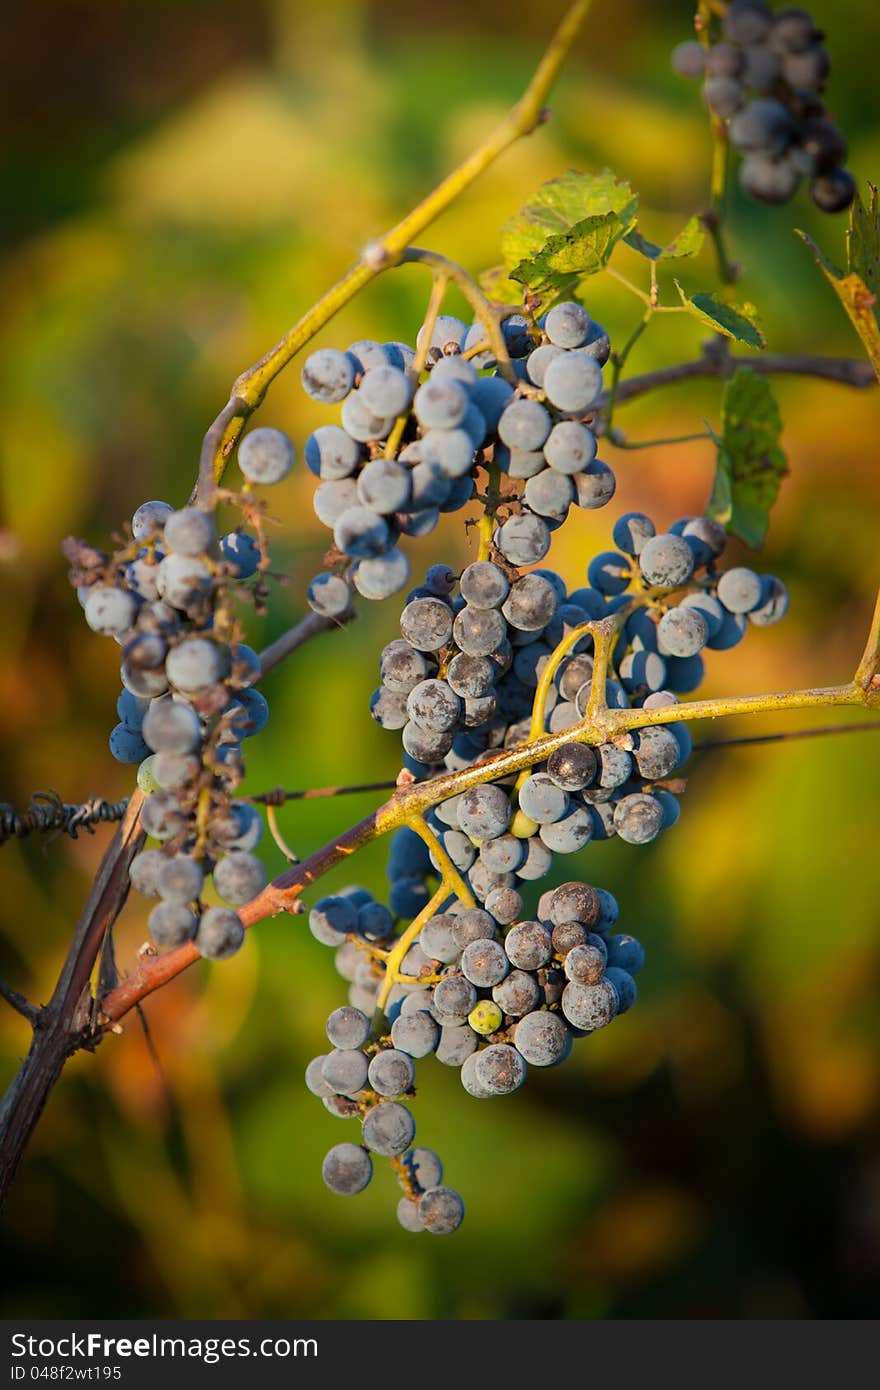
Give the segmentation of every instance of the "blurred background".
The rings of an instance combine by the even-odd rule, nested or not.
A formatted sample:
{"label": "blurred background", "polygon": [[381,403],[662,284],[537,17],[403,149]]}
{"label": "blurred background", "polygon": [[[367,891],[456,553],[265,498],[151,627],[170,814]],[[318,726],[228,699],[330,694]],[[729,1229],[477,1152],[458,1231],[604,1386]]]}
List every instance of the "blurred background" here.
{"label": "blurred background", "polygon": [[[455,1239],[414,1238],[396,1226],[396,1186],[386,1170],[354,1201],[332,1197],[319,1178],[325,1148],[351,1133],[304,1090],[302,1074],[345,987],[299,917],[263,923],[229,966],[191,972],[145,1004],[155,1055],[138,1020],[68,1067],[26,1156],[0,1230],[4,1316],[461,1318],[858,1318],[877,1314],[880,1283],[880,967],[877,843],[880,830],[880,739],[855,736],[701,754],[692,762],[680,826],[648,849],[601,843],[559,866],[618,894],[622,925],[648,946],[637,1009],[507,1101],[481,1105],[465,1096],[455,1072],[424,1064],[416,1113],[421,1143],[437,1148],[469,1211]],[[400,216],[490,128],[520,92],[561,9],[476,0],[419,8],[377,0],[255,0],[245,8],[228,0],[21,0],[8,8],[0,54],[3,419],[0,644],[4,798],[23,808],[31,791],[56,787],[66,800],[127,795],[133,778],[107,751],[117,689],[116,647],[86,630],[58,548],[67,532],[103,541],[146,497],[187,498],[202,435],[234,379],[342,272],[367,240]],[[705,202],[710,146],[697,88],[670,75],[667,52],[691,31],[688,1],[599,0],[553,97],[554,120],[504,156],[421,240],[476,270],[498,262],[498,229],[542,181],[568,168],[613,168],[641,193],[644,233],[660,242]],[[794,602],[783,628],[753,630],[735,654],[710,654],[706,693],[727,694],[846,680],[861,648],[879,572],[876,395],[800,379],[779,383],[790,466],[761,565],[785,578]],[[367,714],[379,648],[397,633],[395,601],[365,606],[353,627],[315,642],[269,678],[270,729],[249,747],[248,790],[394,777],[397,745]],[[762,210],[733,198],[733,245],[774,349],[858,354],[858,342],[792,226],[808,228],[835,259],[843,256],[844,221],[815,214],[803,194],[789,208]],[[92,836],[3,846],[0,974],[37,1001],[46,999],[109,831]],[[603,451],[618,473],[618,496],[606,511],[573,516],[549,558],[574,583],[622,510],[639,507],[663,525],[704,505],[714,460],[704,441],[665,450]],[[870,53],[880,40],[880,12],[871,0],[813,0],[835,56],[828,101],[851,137],[851,164],[862,181],[880,174],[880,117]],[[312,478],[303,468],[270,500],[280,521],[274,564],[290,579],[250,638],[259,647],[298,618],[327,541],[309,506]],[[416,267],[380,278],[318,340],[342,346],[360,337],[415,339],[428,284]],[[718,418],[720,385],[691,383],[624,408],[617,421],[636,439],[688,432]],[[283,809],[283,833],[303,856],[376,804],[365,796]],[[326,415],[300,392],[296,365],[274,387],[259,419],[302,440]],[[693,355],[701,328],[678,319],[656,321],[633,357],[633,371]],[[638,303],[601,276],[586,301],[620,344],[638,319]],[[411,550],[416,573],[440,558],[460,567],[470,553],[459,515]],[[23,1020],[0,1009],[0,1078],[5,1085],[28,1041]],[[146,907],[132,901],[118,927],[117,957],[129,969],[145,933]],[[384,889],[381,844],[329,881]],[[689,288],[710,287],[708,255],[683,270]],[[769,731],[823,720],[764,719]],[[273,874],[284,864],[271,842],[265,856]],[[616,265],[640,273],[625,249]]]}

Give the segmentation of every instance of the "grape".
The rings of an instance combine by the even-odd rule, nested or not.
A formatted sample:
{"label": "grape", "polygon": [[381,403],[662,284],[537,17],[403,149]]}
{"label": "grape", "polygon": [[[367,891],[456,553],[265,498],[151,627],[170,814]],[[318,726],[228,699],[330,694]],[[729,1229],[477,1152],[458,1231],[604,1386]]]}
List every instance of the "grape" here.
{"label": "grape", "polygon": [[219,681],[225,673],[227,666],[227,650],[216,643],[202,638],[187,638],[169,652],[166,664],[167,679],[180,690],[189,693],[203,690]]}
{"label": "grape", "polygon": [[[450,347],[460,348],[467,331],[466,325],[459,318],[449,315],[438,315],[430,336],[429,347],[437,347],[441,352]],[[425,333],[424,324],[417,337],[417,346],[421,349]]]}
{"label": "grape", "polygon": [[630,560],[616,551],[607,551],[598,553],[591,561],[586,574],[590,585],[604,595],[613,595],[625,592],[630,583],[632,568]]}
{"label": "grape", "polygon": [[616,478],[611,468],[597,458],[582,472],[572,476],[576,492],[576,504],[583,508],[593,510],[605,506],[613,497],[616,487]]}
{"label": "grape", "polygon": [[564,970],[567,979],[586,985],[594,985],[603,975],[607,960],[607,950],[600,937],[594,936],[586,942],[575,946],[565,955]]}
{"label": "grape", "polygon": [[707,643],[720,632],[726,615],[725,610],[714,595],[702,592],[684,595],[679,606],[682,610],[693,609],[701,614],[706,624],[707,638]]}
{"label": "grape", "polygon": [[313,353],[307,358],[302,370],[301,379],[304,390],[310,398],[324,404],[341,402],[353,388],[355,373],[355,363],[350,355],[331,348],[324,348]]}
{"label": "grape", "polygon": [[266,881],[265,869],[259,859],[247,852],[233,851],[220,860],[213,872],[214,885],[220,897],[234,906],[240,906],[250,901],[260,892]]}
{"label": "grape", "polygon": [[566,957],[568,953],[577,947],[587,944],[589,935],[585,927],[580,922],[566,922],[554,926],[551,937],[553,951],[557,956]]}
{"label": "grape", "polygon": [[742,72],[744,67],[744,57],[739,46],[722,41],[709,48],[706,57],[707,72],[714,77],[723,77],[730,78],[739,76]]}
{"label": "grape", "polygon": [[476,1001],[477,995],[472,983],[459,974],[445,976],[435,987],[433,997],[433,1008],[441,1024],[446,1025],[450,1023],[464,1023]]}
{"label": "grape", "polygon": [[527,376],[537,387],[543,387],[544,379],[547,368],[552,361],[563,352],[562,348],[551,343],[547,343],[537,348],[529,355],[526,365]]}
{"label": "grape", "polygon": [[119,762],[125,764],[135,764],[140,763],[148,756],[150,751],[139,731],[131,729],[122,723],[118,723],[111,731],[108,742],[112,756]]}
{"label": "grape", "polygon": [[498,566],[487,561],[479,561],[471,564],[462,573],[460,579],[460,591],[469,606],[476,608],[498,608],[508,595],[510,584],[504,573]]}
{"label": "grape", "polygon": [[458,816],[460,828],[474,839],[480,841],[495,838],[505,832],[510,821],[511,809],[509,798],[502,788],[489,784],[468,789],[461,796],[458,807]]}
{"label": "grape", "polygon": [[406,708],[409,718],[421,728],[430,733],[441,733],[455,729],[458,725],[461,712],[461,700],[444,680],[428,679],[417,685],[407,697]]}
{"label": "grape", "polygon": [[684,539],[669,533],[657,535],[646,541],[639,554],[639,563],[643,576],[649,584],[660,587],[673,587],[686,581],[694,570],[694,559],[692,551]]}
{"label": "grape", "polygon": [[495,929],[495,922],[488,912],[479,908],[471,908],[455,914],[453,932],[456,942],[462,949],[472,942],[492,936]]}
{"label": "grape", "polygon": [[187,507],[172,514],[166,521],[164,529],[164,540],[168,549],[177,553],[192,556],[197,556],[211,549],[216,541],[216,531],[213,518],[210,514],[195,507]]}
{"label": "grape", "polygon": [[856,195],[857,187],[855,180],[848,170],[842,168],[812,181],[810,188],[811,197],[820,210],[831,213],[842,211],[851,205]]}
{"label": "grape", "polygon": [[411,1233],[420,1233],[424,1229],[419,1209],[418,1199],[405,1196],[399,1200],[396,1211],[398,1221],[402,1228]]}
{"label": "grape", "polygon": [[[503,1012],[497,1003],[483,998],[474,1007],[468,1016],[468,1024],[475,1032],[484,1037],[489,1036],[498,1030],[503,1021]],[[465,1063],[465,1067],[469,1066],[470,1058]],[[471,1054],[474,1058],[478,1054]]]}
{"label": "grape", "polygon": [[505,939],[505,950],[509,959],[514,966],[522,970],[537,970],[551,959],[552,950],[550,934],[542,923],[533,920],[521,923],[510,930]]}
{"label": "grape", "polygon": [[565,1059],[571,1048],[571,1035],[565,1021],[557,1014],[542,1010],[528,1013],[518,1021],[514,1033],[514,1040],[517,1051],[529,1065],[551,1066]]}
{"label": "grape", "polygon": [[183,814],[177,801],[171,793],[161,792],[149,796],[145,801],[140,814],[141,824],[148,834],[162,841],[170,839],[182,829],[184,824]]}
{"label": "grape", "polygon": [[350,477],[355,471],[362,456],[362,445],[339,426],[331,424],[319,427],[307,439],[304,452],[307,465],[312,472],[324,480],[338,480]]}
{"label": "grape", "polygon": [[238,461],[240,470],[250,482],[261,484],[274,484],[284,479],[292,471],[295,455],[293,445],[285,434],[271,427],[260,427],[249,432],[240,443],[238,450]]}
{"label": "grape", "polygon": [[317,576],[310,582],[307,593],[309,605],[313,611],[324,617],[340,619],[347,615],[351,608],[351,590],[343,577],[330,574],[322,574]]}
{"label": "grape", "polygon": [[461,1067],[465,1061],[476,1049],[479,1036],[466,1024],[441,1026],[441,1036],[436,1052],[437,1060],[448,1066]]}
{"label": "grape", "polygon": [[593,406],[601,393],[602,385],[601,369],[592,357],[578,353],[566,353],[550,363],[545,374],[544,390],[549,400],[559,409],[568,412],[584,412]]}
{"label": "grape", "polygon": [[309,928],[315,938],[326,945],[340,945],[345,939],[347,935],[356,931],[357,925],[356,910],[345,897],[322,897],[309,912]]}
{"label": "grape", "polygon": [[464,1216],[464,1204],[459,1194],[448,1187],[436,1186],[427,1190],[419,1200],[418,1213],[422,1229],[434,1234],[452,1234],[460,1226]]}
{"label": "grape", "polygon": [[398,510],[404,510],[409,503],[412,490],[411,474],[407,468],[393,460],[378,458],[367,464],[362,471],[357,482],[358,499],[364,507],[381,514],[390,514]]}
{"label": "grape", "polygon": [[769,48],[763,45],[751,45],[744,48],[745,66],[743,79],[746,86],[763,94],[772,92],[780,78],[782,64],[779,56]]}
{"label": "grape", "polygon": [[693,39],[679,43],[674,49],[671,56],[671,62],[673,70],[678,76],[693,79],[703,77],[705,70],[705,51],[701,44]]}
{"label": "grape", "polygon": [[794,133],[794,124],[788,109],[782,102],[768,98],[758,98],[751,101],[734,116],[730,126],[730,138],[740,151],[773,155],[781,154],[788,148]]}
{"label": "grape", "polygon": [[134,513],[131,524],[134,540],[145,540],[157,533],[162,531],[167,520],[175,510],[166,502],[153,500],[141,504]]}
{"label": "grape", "polygon": [[372,1177],[373,1167],[369,1153],[362,1147],[349,1142],[343,1142],[331,1148],[323,1160],[322,1169],[322,1177],[328,1188],[336,1194],[346,1196],[355,1195],[365,1189]]}
{"label": "grape", "polygon": [[431,376],[433,380],[455,380],[469,390],[474,386],[479,379],[476,367],[473,362],[459,354],[440,358],[431,369]]}
{"label": "grape", "polygon": [[665,789],[661,788],[654,788],[652,794],[660,804],[663,814],[662,829],[668,829],[678,822],[680,815],[680,806],[677,798]]}
{"label": "grape", "polygon": [[662,653],[679,657],[687,657],[695,655],[705,646],[709,636],[708,623],[703,613],[695,606],[683,606],[668,610],[660,620],[657,631],[658,645]]}
{"label": "grape", "polygon": [[742,104],[743,98],[743,88],[735,78],[726,76],[710,76],[703,84],[703,94],[707,107],[715,114],[724,118],[733,117]]}
{"label": "grape", "polygon": [[759,604],[763,590],[761,578],[753,571],[746,567],[736,567],[725,572],[718,581],[717,591],[719,600],[730,613],[747,614]]}
{"label": "grape", "polygon": [[570,477],[550,469],[545,469],[526,481],[523,497],[525,505],[540,516],[559,522],[565,519],[571,506],[575,500],[576,490]]}
{"label": "grape", "polygon": [[663,826],[663,817],[662,808],[655,798],[648,794],[634,793],[621,798],[614,809],[613,818],[614,827],[621,839],[630,844],[636,845],[648,843],[658,835]]}
{"label": "grape", "polygon": [[546,910],[548,919],[556,926],[569,922],[579,922],[590,927],[596,924],[599,911],[599,900],[596,889],[587,884],[574,881],[570,881],[556,888],[550,895]]}
{"label": "grape", "polygon": [[339,1118],[351,1118],[359,1113],[359,1105],[358,1101],[331,1092],[329,1095],[322,1097],[323,1104],[329,1113]]}
{"label": "grape", "polygon": [[642,969],[645,959],[645,952],[640,943],[632,936],[623,934],[612,937],[608,944],[608,962],[609,966],[619,967],[632,975],[636,974]]}
{"label": "grape", "polygon": [[160,850],[150,849],[141,852],[132,861],[129,871],[129,876],[132,884],[137,891],[144,896],[156,899],[159,895],[159,875],[166,861],[166,857]]}
{"label": "grape", "polygon": [[316,490],[313,496],[313,508],[320,521],[328,527],[333,527],[346,511],[358,505],[357,485],[352,478],[323,482]]}
{"label": "grape", "polygon": [[542,473],[546,468],[546,460],[543,452],[539,451],[527,452],[515,449],[508,449],[504,444],[496,444],[494,448],[494,461],[501,471],[518,480],[528,480]]}
{"label": "grape", "polygon": [[95,586],[90,591],[84,607],[86,621],[93,631],[106,635],[120,634],[128,630],[133,624],[137,611],[137,601],[133,594],[125,590],[107,586]]}
{"label": "grape", "polygon": [[158,567],[156,580],[159,593],[172,606],[185,611],[203,600],[212,587],[211,573],[203,561],[197,557],[172,554],[164,557]]}
{"label": "grape", "polygon": [[840,129],[830,120],[823,117],[806,120],[799,130],[798,143],[809,159],[809,172],[815,175],[832,175],[843,163],[847,156],[846,142]]}
{"label": "grape", "polygon": [[325,1059],[325,1054],[312,1059],[307,1066],[304,1076],[306,1087],[312,1094],[321,1099],[326,1098],[335,1094],[325,1080],[322,1071],[322,1066]]}
{"label": "grape", "polygon": [[526,858],[516,872],[517,877],[526,881],[535,881],[545,876],[552,866],[552,854],[536,835],[526,840],[527,850]]}
{"label": "grape", "polygon": [[224,960],[236,953],[244,942],[244,927],[238,914],[229,908],[221,907],[210,907],[202,914],[195,939],[196,948],[203,958],[214,960]]}
{"label": "grape", "polygon": [[576,852],[584,847],[593,835],[594,821],[589,809],[582,806],[574,806],[568,813],[554,822],[542,824],[539,832],[541,840],[551,851],[567,854]]}
{"label": "grape", "polygon": [[438,429],[453,429],[463,421],[468,407],[468,393],[459,381],[439,379],[432,376],[424,385],[420,386],[415,395],[413,406],[414,412],[420,424],[427,430]]}
{"label": "grape", "polygon": [[435,1051],[440,1037],[440,1027],[431,1015],[423,1009],[410,1014],[401,1015],[394,1020],[391,1029],[391,1038],[394,1048],[414,1058],[424,1058]]}
{"label": "grape", "polygon": [[363,506],[352,506],[343,511],[336,521],[334,527],[334,542],[338,549],[349,555],[369,559],[380,555],[389,548],[390,535],[387,523],[383,517]]}
{"label": "grape", "polygon": [[354,573],[354,583],[357,590],[363,597],[375,601],[381,601],[403,588],[409,580],[410,572],[410,561],[397,547],[393,547],[385,553],[374,558],[361,560]]}
{"label": "grape", "polygon": [[484,843],[480,850],[480,859],[486,870],[492,875],[504,875],[514,872],[522,862],[525,856],[525,847],[522,841],[514,835],[506,834]]}
{"label": "grape", "polygon": [[740,184],[744,192],[755,200],[771,204],[776,204],[788,201],[796,191],[800,175],[794,164],[784,159],[776,160],[753,154],[746,157],[740,166],[739,177]]}
{"label": "grape", "polygon": [[[464,949],[461,960],[461,969],[466,979],[480,988],[487,988],[499,983],[509,971],[509,962],[503,947],[493,939],[486,938],[470,942]],[[435,992],[435,1001],[437,994],[438,986]]]}
{"label": "grape", "polygon": [[370,1062],[368,1072],[369,1085],[380,1095],[392,1097],[404,1094],[411,1089],[415,1078],[415,1070],[411,1058],[404,1052],[392,1048],[379,1051]]}
{"label": "grape", "polygon": [[669,727],[655,726],[639,730],[636,736],[636,746],[633,756],[640,775],[647,780],[652,781],[668,776],[682,761],[682,747]]}
{"label": "grape", "polygon": [[512,449],[529,452],[541,449],[551,430],[552,420],[545,407],[536,401],[520,397],[516,397],[507,404],[500,417],[497,428],[499,437],[503,443]]}
{"label": "grape", "polygon": [[620,550],[633,557],[638,556],[645,543],[654,537],[656,532],[653,522],[646,515],[635,512],[623,514],[615,523],[612,534],[614,543]]}
{"label": "grape", "polygon": [[571,980],[565,987],[562,996],[562,1010],[568,1020],[574,1027],[590,1032],[605,1026],[611,1022],[618,1011],[619,997],[613,985],[606,977],[594,985],[585,985]]}
{"label": "grape", "polygon": [[204,874],[201,865],[194,859],[184,854],[178,854],[166,857],[157,879],[159,895],[164,901],[179,905],[185,905],[199,897],[204,879]]}
{"label": "grape", "polygon": [[449,493],[446,498],[439,506],[439,511],[445,513],[453,512],[463,508],[473,495],[475,490],[473,479],[469,475],[453,480]]}
{"label": "grape", "polygon": [[518,969],[509,973],[505,979],[493,988],[493,1000],[508,1017],[520,1017],[534,1010],[541,1002],[541,990],[534,976],[530,973]]}
{"label": "grape", "polygon": [[407,604],[401,616],[400,625],[403,638],[413,647],[420,651],[433,652],[446,645],[452,637],[453,615],[448,605],[440,599],[432,598],[419,598]]}
{"label": "grape", "polygon": [[494,431],[497,427],[502,411],[513,395],[513,389],[503,377],[493,376],[479,379],[472,389],[470,397],[485,419],[487,430]]}
{"label": "grape", "polygon": [[415,1125],[412,1115],[405,1106],[395,1101],[387,1101],[379,1104],[369,1111],[363,1120],[362,1129],[363,1140],[366,1147],[376,1153],[387,1156],[397,1156],[410,1146],[415,1133]]}
{"label": "grape", "polygon": [[356,1049],[336,1049],[325,1058],[322,1067],[322,1074],[326,1082],[335,1092],[355,1097],[366,1084],[368,1071],[368,1062],[364,1053]]}
{"label": "grape", "polygon": [[226,563],[233,567],[237,578],[246,579],[256,574],[260,560],[260,549],[254,538],[245,532],[233,532],[221,538],[220,543],[221,556]]}
{"label": "grape", "polygon": [[413,388],[411,379],[397,367],[387,365],[372,368],[366,372],[358,388],[361,400],[372,413],[380,417],[390,417],[399,415],[406,411],[412,398]]}
{"label": "grape", "polygon": [[525,780],[519,790],[519,805],[522,812],[533,821],[540,825],[557,821],[567,814],[570,806],[569,795],[562,789],[545,773],[532,773]]}
{"label": "grape", "polygon": [[532,573],[515,581],[501,609],[509,624],[522,631],[538,631],[551,621],[555,614],[558,604],[558,597],[552,585],[540,575]]}
{"label": "grape", "polygon": [[447,492],[436,500],[443,501],[448,493],[448,484],[451,479],[463,479],[472,466],[475,448],[475,439],[463,428],[455,429],[432,429],[425,434],[421,442],[421,451],[423,462],[430,465],[447,483]]}
{"label": "grape", "polygon": [[601,368],[610,358],[611,349],[610,339],[607,331],[596,320],[592,320],[585,343],[577,351],[593,358]]}
{"label": "grape", "polygon": [[637,987],[631,975],[626,971],[616,966],[611,966],[606,970],[605,980],[614,990],[618,998],[617,1013],[624,1013],[633,1005],[637,996]]}
{"label": "grape", "polygon": [[824,85],[830,72],[830,60],[826,49],[819,44],[815,44],[801,52],[784,54],[782,59],[783,75],[788,85],[798,91],[820,91]]}
{"label": "grape", "polygon": [[455,917],[450,914],[439,914],[424,924],[419,937],[420,945],[430,959],[439,961],[446,964],[451,964],[459,958],[461,952],[454,935]]}
{"label": "grape", "polygon": [[725,36],[732,41],[741,44],[757,44],[768,37],[773,21],[773,13],[770,7],[761,0],[733,0],[723,17],[722,23]]}
{"label": "grape", "polygon": [[163,901],[151,910],[148,919],[148,928],[155,944],[161,949],[172,949],[183,945],[192,940],[196,933],[199,923],[197,917],[183,904]]}
{"label": "grape", "polygon": [[747,618],[741,614],[728,613],[726,609],[722,609],[723,619],[720,627],[716,633],[708,639],[707,646],[712,650],[729,650],[740,642],[745,634],[747,625]]}
{"label": "grape", "polygon": [[488,656],[506,636],[506,625],[501,613],[494,609],[482,609],[466,606],[456,615],[453,626],[453,634],[457,644],[466,655],[473,656]]}
{"label": "grape", "polygon": [[789,597],[785,585],[775,577],[765,576],[762,580],[762,593],[758,605],[749,612],[748,620],[755,625],[761,627],[771,625],[784,617],[789,605]]}
{"label": "grape", "polygon": [[590,317],[580,305],[571,301],[564,301],[549,311],[543,325],[544,330],[551,343],[563,348],[578,348],[585,342],[590,328]]}
{"label": "grape", "polygon": [[345,400],[341,413],[342,424],[345,431],[361,444],[377,441],[385,438],[393,426],[394,416],[377,416],[370,410],[358,391],[353,391]]}
{"label": "grape", "polygon": [[486,902],[487,909],[501,925],[506,925],[514,922],[521,916],[523,909],[523,901],[521,895],[514,889],[509,887],[495,889],[487,895]]}
{"label": "grape", "polygon": [[482,1087],[492,1096],[501,1096],[513,1093],[524,1083],[526,1074],[526,1064],[520,1053],[513,1047],[507,1044],[491,1044],[479,1053],[474,1068],[476,1078]]}
{"label": "grape", "polygon": [[510,517],[499,529],[496,536],[496,544],[506,559],[515,566],[522,566],[536,563],[546,555],[550,545],[550,533],[544,521],[538,516],[525,513],[523,515]]}
{"label": "grape", "polygon": [[490,661],[481,656],[470,656],[465,653],[459,653],[452,659],[447,669],[446,679],[449,685],[460,698],[475,700],[486,696],[491,692],[494,681],[494,671]]}

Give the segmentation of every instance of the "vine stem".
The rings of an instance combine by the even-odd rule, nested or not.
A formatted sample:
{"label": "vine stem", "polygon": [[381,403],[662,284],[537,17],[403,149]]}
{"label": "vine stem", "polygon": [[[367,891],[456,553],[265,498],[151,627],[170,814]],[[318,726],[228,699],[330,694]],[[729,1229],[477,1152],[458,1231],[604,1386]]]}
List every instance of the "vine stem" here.
{"label": "vine stem", "polygon": [[401,935],[386,957],[386,972],[376,1002],[376,1012],[383,1012],[392,988],[400,979],[400,966],[407,953],[427,921],[436,914],[453,893],[451,889],[444,878],[438,889]]}
{"label": "vine stem", "polygon": [[206,434],[202,450],[196,497],[201,505],[208,505],[249,415],[260,405],[273,381],[308,341],[372,280],[396,263],[415,238],[516,141],[533,131],[542,119],[544,102],[590,8],[593,0],[576,0],[568,8],[523,95],[485,140],[403,219],[367,246],[358,261],[261,359],[235,380],[228,402]]}
{"label": "vine stem", "polygon": [[[478,764],[400,789],[374,813],[274,881],[239,913],[247,927],[278,913],[302,911],[301,893],[339,862],[379,836],[398,829],[437,804],[472,787],[513,776],[546,760],[555,749],[573,741],[596,745],[651,725],[819,707],[863,706],[872,709],[880,707],[880,691],[854,680],[848,684],[758,695],[700,700],[657,709],[608,709],[604,696],[605,676],[615,634],[611,621],[600,620],[594,633],[594,667],[588,711],[580,723],[557,734],[544,734],[517,748],[502,751]],[[135,973],[101,1000],[100,1029],[112,1027],[148,994],[165,985],[198,959],[194,946],[187,945],[157,956],[143,955]]]}

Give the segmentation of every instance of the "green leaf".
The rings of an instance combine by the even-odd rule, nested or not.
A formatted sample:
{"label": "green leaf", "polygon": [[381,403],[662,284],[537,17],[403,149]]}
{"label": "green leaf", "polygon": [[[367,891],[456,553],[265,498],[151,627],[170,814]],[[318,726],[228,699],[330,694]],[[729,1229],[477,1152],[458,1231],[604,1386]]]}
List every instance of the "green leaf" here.
{"label": "green leaf", "polygon": [[763,544],[768,529],[770,512],[778,494],[781,481],[788,471],[785,454],[780,445],[781,421],[779,410],[768,379],[742,367],[725,386],[722,404],[722,435],[716,439],[718,447],[716,471],[707,512],[754,549]]}
{"label": "green leaf", "polygon": [[479,283],[484,292],[492,301],[508,306],[520,306],[523,301],[523,286],[512,282],[508,277],[505,267],[499,265],[483,270],[478,276]]}
{"label": "green leaf", "polygon": [[596,274],[606,264],[616,243],[634,229],[639,202],[626,181],[618,182],[608,169],[596,175],[568,171],[565,175],[544,184],[535,195],[503,228],[501,240],[502,254],[509,278],[526,286],[534,292],[558,291],[581,276]]}
{"label": "green leaf", "polygon": [[833,264],[808,234],[797,229],[797,234],[805,243],[837,296],[861,340],[875,372],[880,380],[880,331],[875,312],[877,293],[872,284],[876,278],[877,211],[876,190],[872,189],[867,210],[859,197],[851,209],[848,239],[848,271],[844,272]]}
{"label": "green leaf", "polygon": [[694,215],[666,247],[660,247],[644,238],[638,230],[634,230],[623,238],[628,246],[652,261],[682,259],[694,256],[701,250],[705,239],[705,230],[699,218]]}
{"label": "green leaf", "polygon": [[758,320],[757,311],[753,305],[745,304],[735,307],[725,303],[713,294],[702,292],[689,296],[676,279],[675,284],[682,303],[692,315],[715,332],[758,349],[767,344]]}
{"label": "green leaf", "polygon": [[874,295],[880,295],[880,211],[878,207],[878,191],[876,186],[868,184],[869,193],[867,207],[858,192],[851,210],[849,228],[847,234],[847,253],[848,271],[859,276],[866,287]]}

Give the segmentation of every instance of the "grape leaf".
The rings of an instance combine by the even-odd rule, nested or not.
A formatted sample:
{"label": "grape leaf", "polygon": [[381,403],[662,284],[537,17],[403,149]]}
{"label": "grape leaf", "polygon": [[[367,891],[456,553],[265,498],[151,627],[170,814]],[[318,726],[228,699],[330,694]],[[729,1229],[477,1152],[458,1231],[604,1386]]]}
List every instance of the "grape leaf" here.
{"label": "grape leaf", "polygon": [[501,238],[502,254],[509,278],[526,286],[534,292],[558,290],[582,276],[595,274],[606,264],[616,243],[635,228],[638,200],[627,182],[616,180],[610,170],[594,175],[569,171],[561,177],[548,181],[504,227]]}
{"label": "grape leaf", "polygon": [[740,368],[725,387],[722,403],[722,435],[717,439],[718,451],[715,477],[707,512],[753,548],[760,548],[766,536],[771,509],[777,497],[782,479],[788,472],[785,453],[780,445],[781,417],[769,380],[746,368]]}
{"label": "grape leaf", "polygon": [[[859,197],[851,208],[847,273],[832,263],[810,236],[799,229],[796,233],[806,244],[829,283],[833,288],[862,343],[875,372],[880,380],[880,331],[875,312],[877,293],[871,286],[876,274],[876,196],[873,191],[866,211]],[[873,234],[870,229],[872,219],[874,223]]]}
{"label": "grape leaf", "polygon": [[652,261],[680,259],[695,256],[702,248],[705,238],[705,230],[699,218],[694,215],[666,247],[660,247],[643,237],[637,229],[632,231],[623,238],[628,246]]}
{"label": "grape leaf", "polygon": [[498,265],[486,269],[478,274],[478,281],[485,294],[494,302],[502,304],[506,306],[521,305],[523,301],[523,286],[513,283],[508,277],[505,267]]}
{"label": "grape leaf", "polygon": [[675,284],[682,303],[693,316],[717,333],[759,349],[763,348],[766,343],[754,306],[748,303],[735,307],[725,303],[713,294],[702,292],[689,296],[676,279]]}
{"label": "grape leaf", "polygon": [[850,223],[847,234],[847,259],[848,271],[859,276],[869,291],[876,296],[880,294],[880,211],[878,207],[878,191],[876,186],[868,183],[868,201],[866,206],[858,192],[851,210]]}

